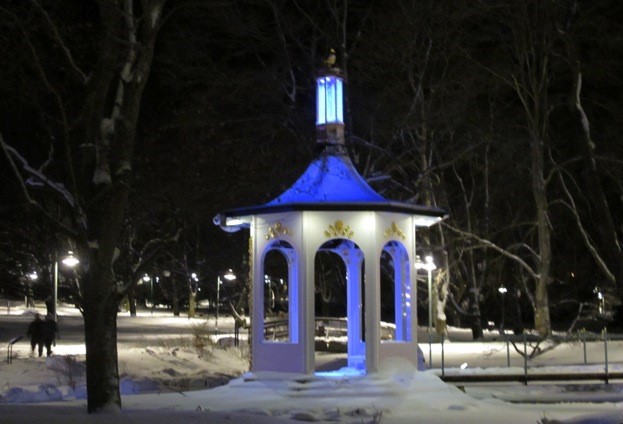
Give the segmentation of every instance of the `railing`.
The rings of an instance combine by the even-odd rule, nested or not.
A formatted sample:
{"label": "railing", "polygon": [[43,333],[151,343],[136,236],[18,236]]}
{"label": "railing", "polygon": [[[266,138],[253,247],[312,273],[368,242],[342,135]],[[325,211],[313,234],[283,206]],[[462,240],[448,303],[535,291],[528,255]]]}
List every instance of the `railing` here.
{"label": "railing", "polygon": [[[446,382],[493,382],[518,381],[526,384],[530,381],[540,381],[601,380],[606,384],[615,379],[623,379],[623,373],[620,369],[613,371],[609,353],[611,341],[623,341],[623,335],[609,335],[605,329],[601,334],[589,333],[582,331],[571,337],[544,340],[534,335],[518,335],[514,336],[503,334],[501,340],[497,340],[505,349],[506,368],[511,368],[511,351],[522,360],[521,372],[477,373],[471,374],[467,373],[455,372],[456,368],[452,367],[448,368],[446,361],[446,348],[444,338],[439,339],[440,347],[441,365],[439,369],[441,373],[440,377]],[[580,356],[578,353],[578,362],[571,364],[564,364],[559,361],[551,365],[560,366],[559,370],[544,372],[540,366],[529,366],[529,361],[538,357],[539,350],[554,350],[557,346],[571,343],[580,345],[582,349],[583,366],[589,365],[587,350],[587,343],[597,343],[593,350],[593,356],[597,353],[601,357],[593,358],[590,363],[593,367],[578,368]],[[478,343],[482,342],[474,341],[465,344]],[[450,376],[445,371],[451,371]],[[540,343],[546,344],[541,348]]]}
{"label": "railing", "polygon": [[17,336],[12,339],[8,342],[7,351],[7,363],[10,364],[12,363],[13,355],[13,345],[22,339],[22,336]]}
{"label": "railing", "polygon": [[289,323],[288,319],[275,319],[277,320],[266,321],[264,324],[264,340],[271,340],[276,341],[283,340],[287,340],[289,336]]}
{"label": "railing", "polygon": [[[342,317],[315,317],[315,335],[316,339],[345,338],[347,337],[347,319]],[[281,341],[287,340],[289,336],[289,322],[287,318],[285,319],[277,319],[264,322],[264,340]],[[381,322],[381,340],[393,340],[395,332],[395,326],[392,324]]]}

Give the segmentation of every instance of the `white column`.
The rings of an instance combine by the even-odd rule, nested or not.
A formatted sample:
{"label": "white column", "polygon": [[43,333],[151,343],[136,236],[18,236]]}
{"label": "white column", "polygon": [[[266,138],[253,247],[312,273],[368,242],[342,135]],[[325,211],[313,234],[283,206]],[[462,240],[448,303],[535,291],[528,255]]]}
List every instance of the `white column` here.
{"label": "white column", "polygon": [[298,343],[299,339],[300,328],[299,324],[300,322],[299,315],[300,304],[299,300],[300,286],[299,269],[296,252],[292,249],[279,249],[286,258],[288,266],[288,295],[289,303],[288,305],[289,343]]}
{"label": "white column", "polygon": [[380,340],[380,255],[381,247],[377,248],[376,222],[374,212],[369,212],[371,215],[368,221],[370,225],[367,242],[365,248],[362,247],[365,258],[365,288],[364,292],[365,300],[365,324],[366,370],[368,373],[378,371],[379,362]]}
{"label": "white column", "polygon": [[407,265],[409,268],[409,281],[406,283],[410,285],[410,291],[411,319],[410,326],[411,328],[412,342],[416,349],[418,345],[417,330],[418,321],[417,314],[417,279],[415,266],[416,256],[416,233],[417,231],[413,217],[411,217],[409,227],[413,229],[407,237],[410,242],[408,248],[411,250],[408,252]]}
{"label": "white column", "polygon": [[348,251],[347,257],[340,255],[345,262],[347,274],[347,306],[348,364],[349,368],[364,369],[365,365],[365,344],[362,339],[362,281],[361,267],[363,256],[360,250],[352,247]]}
{"label": "white column", "polygon": [[259,236],[257,232],[257,218],[253,216],[250,232],[251,239],[250,242],[250,255],[253,259],[252,272],[253,279],[251,288],[252,292],[251,324],[252,336],[252,346],[251,359],[252,357],[251,371],[261,370],[262,364],[258,363],[258,359],[259,355],[254,355],[253,352],[259,352],[264,336],[264,307],[263,282],[261,256],[257,244]]}
{"label": "white column", "polygon": [[394,264],[394,296],[395,326],[396,324],[395,337],[395,341],[404,341],[408,340],[407,328],[408,328],[405,304],[405,285],[404,260],[404,252],[398,247],[392,250],[391,256]]}
{"label": "white column", "polygon": [[316,247],[311,236],[313,230],[311,221],[313,214],[309,212],[304,212],[303,227],[304,241],[303,253],[301,251],[301,261],[299,265],[301,269],[300,276],[301,284],[300,286],[301,304],[300,316],[302,321],[300,338],[300,342],[303,343],[303,362],[306,373],[311,374],[315,371],[315,312],[314,308],[315,298],[315,276],[314,261],[316,253]]}

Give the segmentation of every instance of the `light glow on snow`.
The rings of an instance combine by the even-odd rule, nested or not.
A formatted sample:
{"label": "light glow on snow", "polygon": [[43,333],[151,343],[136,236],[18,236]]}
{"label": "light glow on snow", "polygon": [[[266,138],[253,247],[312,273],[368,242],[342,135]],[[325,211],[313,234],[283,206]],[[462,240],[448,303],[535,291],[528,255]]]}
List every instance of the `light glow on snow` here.
{"label": "light glow on snow", "polygon": [[[181,342],[183,336],[191,334],[194,327],[204,325],[211,327],[213,317],[192,318],[172,317],[170,312],[130,317],[123,311],[118,318],[119,336],[118,350],[123,409],[88,415],[85,400],[83,344],[78,326],[81,318],[75,308],[60,307],[59,312],[61,337],[50,358],[29,357],[30,345],[26,339],[16,344],[16,355],[12,363],[0,365],[0,423],[43,422],[50,424],[103,423],[113,421],[117,424],[134,424],[141,422],[184,424],[191,422],[254,424],[289,423],[303,421],[338,423],[429,424],[454,423],[480,424],[495,423],[516,424],[553,422],[564,424],[621,423],[623,419],[623,389],[615,383],[596,391],[595,385],[505,385],[464,387],[465,392],[442,382],[437,376],[439,369],[419,372],[402,362],[383,363],[378,373],[362,376],[357,370],[346,368],[335,372],[310,375],[268,373],[246,374],[246,358],[240,348],[219,343],[210,347],[203,356]],[[447,366],[446,373],[500,373],[510,370],[517,372],[516,364],[521,360],[513,354],[513,368],[505,367],[506,353],[503,342],[468,343],[483,349],[465,348],[470,331],[449,328],[451,342],[445,343]],[[539,366],[542,372],[580,371],[599,366],[562,366],[558,364],[579,363],[582,353],[576,344],[566,344],[533,359],[531,366]],[[35,311],[14,305],[9,316],[0,304],[0,329],[4,335],[18,332],[30,322]],[[613,341],[611,350],[612,370],[623,369],[623,341]],[[589,344],[588,355],[593,361],[601,359],[601,342]],[[234,324],[231,317],[223,317],[223,329]],[[435,360],[439,366],[440,343],[435,343]],[[150,327],[158,329],[144,336],[141,329]],[[460,369],[466,358],[469,357],[470,369]],[[73,387],[66,383],[69,376],[75,379]],[[231,381],[222,375],[239,376]],[[226,341],[232,334],[221,334]],[[485,337],[499,336],[488,332]]]}

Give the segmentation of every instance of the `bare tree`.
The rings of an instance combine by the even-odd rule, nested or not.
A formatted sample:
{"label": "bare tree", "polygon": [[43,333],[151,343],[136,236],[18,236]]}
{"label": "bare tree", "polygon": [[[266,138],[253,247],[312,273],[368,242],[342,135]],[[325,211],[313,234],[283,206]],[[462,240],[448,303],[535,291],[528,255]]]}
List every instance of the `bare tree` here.
{"label": "bare tree", "polygon": [[550,89],[551,67],[551,57],[554,41],[553,3],[548,1],[540,3],[522,1],[508,10],[513,16],[510,27],[513,33],[512,53],[516,63],[516,69],[511,74],[508,82],[514,89],[524,108],[530,151],[532,189],[536,212],[536,223],[538,235],[538,277],[535,290],[535,328],[543,337],[551,332],[551,327],[548,294],[548,288],[551,281],[551,228],[547,190],[547,170],[546,165],[549,118],[551,106],[548,94]]}
{"label": "bare tree", "polygon": [[549,156],[550,116],[553,103],[550,98],[552,89],[552,79],[555,72],[555,44],[559,39],[556,29],[557,15],[560,11],[553,1],[535,2],[528,0],[503,2],[493,5],[484,5],[486,12],[493,18],[495,23],[490,29],[500,41],[498,47],[489,52],[495,54],[497,58],[506,58],[506,67],[490,63],[482,65],[513,91],[520,104],[524,119],[523,127],[529,153],[529,176],[531,183],[531,193],[534,201],[536,240],[531,260],[535,263],[534,315],[536,329],[543,337],[551,333],[551,326],[548,293],[548,289],[552,279],[552,224],[550,218],[550,200],[548,199],[549,167],[547,160]]}
{"label": "bare tree", "polygon": [[[361,88],[352,101],[358,111],[365,110],[370,112],[360,117],[354,114],[358,133],[355,139],[359,162],[380,192],[391,198],[399,198],[429,206],[446,206],[448,200],[443,173],[452,166],[452,162],[474,148],[455,135],[458,129],[465,130],[474,115],[469,106],[472,94],[466,88],[474,83],[474,74],[464,65],[459,42],[464,39],[461,22],[471,15],[470,8],[457,4],[397,1],[392,9],[378,3],[370,20],[370,25],[364,29],[360,47],[365,53],[353,56],[351,74],[355,74]],[[438,268],[435,280],[435,327],[440,335],[446,332],[445,308],[451,280],[449,256],[445,248],[447,241],[442,229],[438,228],[418,231],[418,248],[422,254],[433,254]]]}
{"label": "bare tree", "polygon": [[[48,132],[41,137],[48,142],[48,157],[43,160],[28,159],[28,154],[9,139],[0,138],[3,150],[10,164],[20,178],[23,195],[34,208],[53,221],[57,229],[70,240],[81,259],[80,276],[82,291],[82,310],[85,324],[88,412],[95,412],[110,406],[121,406],[117,360],[116,315],[125,287],[119,286],[112,268],[120,253],[120,238],[132,185],[133,155],[142,95],[149,76],[157,33],[161,25],[165,0],[143,0],[90,1],[80,5],[68,2],[41,3],[37,0],[31,0],[22,4],[0,5],[0,15],[11,30],[13,53],[21,49],[22,72],[33,78],[23,82],[34,108],[39,107],[42,127]],[[60,214],[53,216],[44,209],[32,189],[41,187],[51,191]]]}

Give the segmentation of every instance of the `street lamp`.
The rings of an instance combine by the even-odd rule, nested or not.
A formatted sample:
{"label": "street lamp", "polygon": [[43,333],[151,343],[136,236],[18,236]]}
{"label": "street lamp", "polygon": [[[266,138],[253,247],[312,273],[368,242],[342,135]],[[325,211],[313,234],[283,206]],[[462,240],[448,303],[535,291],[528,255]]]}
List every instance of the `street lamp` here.
{"label": "street lamp", "polygon": [[416,261],[415,265],[416,269],[423,269],[427,270],[428,274],[428,325],[427,329],[429,348],[429,366],[432,367],[432,343],[431,339],[432,313],[432,270],[436,269],[436,266],[433,260],[433,256],[427,255],[425,258],[425,262],[422,262],[419,256],[416,257]]}
{"label": "street lamp", "polygon": [[501,323],[500,327],[502,332],[504,332],[505,316],[505,295],[508,291],[507,288],[502,285],[502,286],[498,288],[499,293],[502,295],[502,314]]}
{"label": "street lamp", "polygon": [[151,315],[153,315],[154,309],[154,299],[153,282],[153,278],[151,277],[147,274],[145,274],[142,278],[143,281],[146,282],[150,282],[150,287],[151,307]]}
{"label": "street lamp", "polygon": [[28,279],[30,280],[27,285],[27,288],[25,296],[25,307],[27,308],[31,306],[34,306],[34,301],[32,298],[33,296],[32,283],[38,279],[38,275],[36,271],[31,272],[33,273],[27,274]]}
{"label": "street lamp", "polygon": [[605,311],[605,299],[603,294],[600,289],[597,287],[593,290],[596,292],[598,301],[598,311],[600,315],[603,315]]}
{"label": "street lamp", "polygon": [[[163,270],[163,277],[164,277],[168,279],[171,275],[171,271],[167,270]],[[166,288],[167,281],[168,280],[163,280],[163,284]],[[162,291],[163,287],[161,284],[161,289]],[[155,299],[154,301],[154,306],[155,304]],[[158,283],[158,280],[157,281]]]}
{"label": "street lamp", "polygon": [[198,286],[199,279],[197,273],[192,272],[190,276],[188,288],[189,292],[188,297],[189,295],[188,306],[188,317],[189,319],[195,316],[197,307],[197,297],[199,289]]}
{"label": "street lamp", "polygon": [[[221,278],[221,273],[217,277],[217,295],[216,300],[215,323],[215,334],[218,334],[218,320],[219,316],[220,296],[220,287],[222,283]],[[228,281],[232,281],[236,279],[236,276],[231,269],[230,269],[223,273],[222,274],[223,278]]]}
{"label": "street lamp", "polygon": [[[57,319],[58,294],[58,281],[59,277],[58,264],[58,260],[56,260],[54,264],[54,288],[53,292],[54,314],[54,320],[56,323]],[[61,260],[62,264],[63,264],[71,268],[75,267],[80,262],[77,258],[73,256],[73,252],[68,250],[68,256],[67,256]]]}

